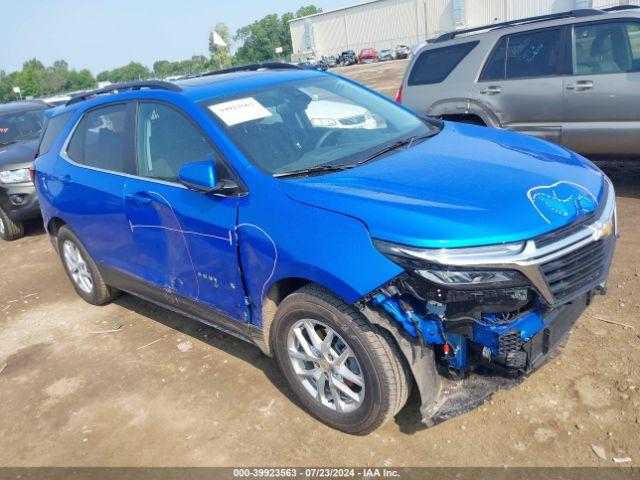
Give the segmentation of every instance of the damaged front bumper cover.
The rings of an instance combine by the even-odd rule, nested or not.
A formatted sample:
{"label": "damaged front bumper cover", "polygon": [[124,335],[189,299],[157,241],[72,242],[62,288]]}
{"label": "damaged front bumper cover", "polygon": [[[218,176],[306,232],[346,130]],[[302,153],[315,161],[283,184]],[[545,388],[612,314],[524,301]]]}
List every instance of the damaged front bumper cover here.
{"label": "damaged front bumper cover", "polygon": [[361,310],[370,322],[388,330],[395,338],[413,373],[421,398],[420,412],[424,425],[431,426],[469,411],[481,405],[497,391],[503,389],[509,389],[521,383],[527,375],[533,372],[553,356],[556,350],[565,343],[574,324],[589,304],[591,294],[584,294],[552,312],[544,319],[542,328],[521,345],[521,349],[526,355],[526,366],[517,373],[512,370],[496,368],[487,361],[479,361],[461,377],[452,376],[450,371],[443,370],[443,364],[437,361],[435,349],[422,345],[396,322],[391,320],[378,309],[366,306]]}

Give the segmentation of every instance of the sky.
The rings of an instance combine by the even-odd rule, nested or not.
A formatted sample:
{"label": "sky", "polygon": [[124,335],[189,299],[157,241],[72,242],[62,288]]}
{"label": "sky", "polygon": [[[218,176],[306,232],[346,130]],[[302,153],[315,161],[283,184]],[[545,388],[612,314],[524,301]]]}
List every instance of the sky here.
{"label": "sky", "polygon": [[233,34],[237,28],[247,25],[270,13],[293,12],[303,5],[313,4],[325,11],[359,2],[361,0],[237,0],[233,1],[207,0],[0,0],[3,21],[0,31],[0,69],[9,72],[21,69],[23,62],[35,57],[48,66],[58,59],[64,59],[75,69],[89,68],[93,74],[124,65],[133,59],[151,68],[154,61],[164,59],[172,61],[185,59],[197,54],[208,55],[208,36],[213,25],[218,22],[225,22]]}

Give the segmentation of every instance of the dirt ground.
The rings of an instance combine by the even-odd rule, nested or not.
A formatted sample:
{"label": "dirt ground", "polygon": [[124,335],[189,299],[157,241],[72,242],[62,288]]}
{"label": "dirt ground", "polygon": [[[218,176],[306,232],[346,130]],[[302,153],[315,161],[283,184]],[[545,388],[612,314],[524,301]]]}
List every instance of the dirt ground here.
{"label": "dirt ground", "polygon": [[[248,343],[126,295],[103,307],[89,306],[76,295],[40,226],[32,225],[26,238],[13,243],[0,242],[0,258],[3,269],[0,284],[0,466],[394,466],[584,466],[613,465],[612,457],[632,457],[632,465],[640,466],[640,272],[640,163],[618,161],[601,164],[616,183],[621,236],[606,297],[597,297],[595,303],[579,321],[563,354],[513,390],[500,392],[483,407],[430,429],[422,429],[418,416],[418,400],[415,394],[397,418],[367,437],[354,437],[329,429],[305,413],[293,398],[273,362]],[[337,70],[390,95],[395,93],[405,61]],[[603,447],[607,460],[600,460],[590,445]],[[628,328],[607,321],[629,324]]]}

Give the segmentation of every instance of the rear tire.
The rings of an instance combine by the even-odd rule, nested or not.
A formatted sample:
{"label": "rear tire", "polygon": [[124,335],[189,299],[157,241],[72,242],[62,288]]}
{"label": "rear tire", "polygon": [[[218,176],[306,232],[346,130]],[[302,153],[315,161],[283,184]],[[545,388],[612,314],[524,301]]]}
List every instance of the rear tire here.
{"label": "rear tire", "polygon": [[65,225],[59,229],[57,237],[58,250],[65,270],[76,292],[87,302],[94,305],[102,305],[110,301],[117,296],[118,292],[114,289],[106,284],[95,263],[86,249],[75,234]]}
{"label": "rear tire", "polygon": [[[406,402],[410,392],[411,380],[406,363],[389,333],[371,324],[353,307],[344,303],[325,289],[316,285],[307,285],[284,299],[278,308],[272,327],[272,348],[281,371],[298,398],[310,413],[325,424],[350,434],[364,435],[376,429],[400,411]],[[329,342],[320,342],[329,338]]]}
{"label": "rear tire", "polygon": [[6,241],[13,241],[23,237],[24,235],[24,226],[22,222],[12,220],[1,208],[0,210],[0,237]]}

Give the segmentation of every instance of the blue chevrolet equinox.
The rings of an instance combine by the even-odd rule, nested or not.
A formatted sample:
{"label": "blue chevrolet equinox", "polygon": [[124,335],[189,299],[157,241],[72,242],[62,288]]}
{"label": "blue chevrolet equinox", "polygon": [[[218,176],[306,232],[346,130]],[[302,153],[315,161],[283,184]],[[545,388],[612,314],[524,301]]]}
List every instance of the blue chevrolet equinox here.
{"label": "blue chevrolet equinox", "polygon": [[277,362],[292,391],[311,414],[332,427],[357,435],[370,432],[401,411],[413,386],[420,392],[422,421],[429,426],[478,406],[498,389],[516,386],[555,352],[595,295],[603,293],[617,237],[615,196],[612,184],[594,164],[562,147],[519,134],[423,117],[372,91],[339,76],[280,64],[260,64],[209,73],[174,83],[154,81],[115,85],[72,98],[65,106],[49,111],[35,166],[35,181],[46,227],[76,292],[87,302],[100,306],[125,291],[252,342]]}

